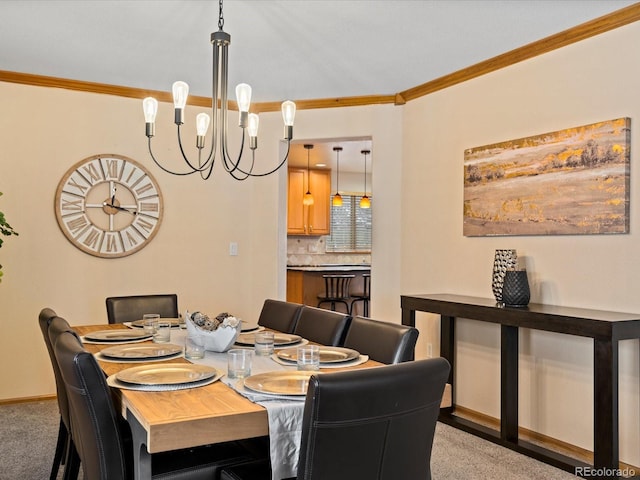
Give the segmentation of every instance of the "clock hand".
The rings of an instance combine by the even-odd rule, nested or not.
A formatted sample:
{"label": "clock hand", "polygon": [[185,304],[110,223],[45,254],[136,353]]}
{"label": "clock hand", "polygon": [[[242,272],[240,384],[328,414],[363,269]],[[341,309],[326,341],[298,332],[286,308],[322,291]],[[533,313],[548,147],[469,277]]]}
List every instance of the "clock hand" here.
{"label": "clock hand", "polygon": [[113,208],[117,210],[126,212],[131,214],[135,216],[138,213],[135,211],[133,211],[126,208],[110,204],[106,202],[103,202],[103,206],[110,207],[108,208]]}
{"label": "clock hand", "polygon": [[114,205],[115,203],[116,188],[114,185],[112,188],[111,205]]}

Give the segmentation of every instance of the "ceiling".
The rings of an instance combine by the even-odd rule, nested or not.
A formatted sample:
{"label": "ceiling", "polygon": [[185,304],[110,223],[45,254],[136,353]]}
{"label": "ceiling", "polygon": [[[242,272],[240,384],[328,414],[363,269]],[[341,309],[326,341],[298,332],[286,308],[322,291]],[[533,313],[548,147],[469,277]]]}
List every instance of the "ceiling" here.
{"label": "ceiling", "polygon": [[[253,102],[335,98],[368,95],[390,95],[414,87],[635,3],[622,0],[226,0],[223,7],[225,32],[231,34],[229,85],[245,82],[253,86]],[[209,36],[218,26],[218,2],[199,0],[0,0],[0,68],[4,70],[168,92],[174,80],[185,80],[195,95],[211,97],[211,49]],[[362,169],[362,138],[348,148],[355,152],[354,169]],[[351,157],[346,150],[341,156],[341,170],[350,168]],[[332,144],[326,149],[333,158]]]}

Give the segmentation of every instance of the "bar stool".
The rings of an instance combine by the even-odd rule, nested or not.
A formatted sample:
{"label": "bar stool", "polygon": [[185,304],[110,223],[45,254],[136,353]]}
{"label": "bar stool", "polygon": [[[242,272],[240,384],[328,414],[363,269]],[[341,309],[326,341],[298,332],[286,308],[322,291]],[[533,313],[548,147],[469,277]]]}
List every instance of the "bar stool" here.
{"label": "bar stool", "polygon": [[349,289],[351,280],[356,276],[352,274],[328,274],[323,276],[325,283],[325,294],[317,296],[319,300],[317,306],[319,309],[323,303],[330,303],[330,309],[335,312],[337,303],[344,304],[349,315],[351,312],[350,296]]}
{"label": "bar stool", "polygon": [[366,273],[362,275],[363,279],[363,291],[354,295],[351,295],[352,300],[351,303],[351,312],[353,312],[353,307],[354,303],[359,302],[363,302],[363,317],[369,317],[370,288],[370,274]]}

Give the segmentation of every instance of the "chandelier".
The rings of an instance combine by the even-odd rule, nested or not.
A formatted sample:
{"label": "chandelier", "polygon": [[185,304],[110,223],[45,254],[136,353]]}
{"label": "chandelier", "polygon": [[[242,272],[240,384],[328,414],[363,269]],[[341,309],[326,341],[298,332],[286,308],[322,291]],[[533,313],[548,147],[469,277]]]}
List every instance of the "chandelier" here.
{"label": "chandelier", "polygon": [[[173,171],[161,165],[152,152],[151,141],[155,133],[155,121],[158,105],[157,99],[150,97],[144,98],[143,104],[149,152],[152,159],[163,171],[175,175],[190,175],[198,172],[205,181],[211,176],[217,158],[220,158],[225,170],[236,180],[244,180],[249,177],[260,177],[269,175],[280,169],[286,162],[289,155],[291,141],[293,137],[293,128],[296,106],[291,100],[283,102],[281,108],[284,124],[284,139],[287,143],[287,150],[285,156],[276,167],[268,171],[257,173],[253,171],[255,163],[259,118],[257,114],[249,113],[251,97],[251,87],[243,82],[236,87],[237,106],[239,113],[239,126],[242,130],[242,137],[237,157],[233,158],[229,153],[227,144],[228,88],[228,47],[230,43],[230,35],[223,31],[224,20],[223,15],[223,0],[219,0],[219,8],[218,31],[211,34],[211,41],[213,48],[212,114],[201,113],[196,116],[196,135],[197,163],[189,159],[184,150],[181,133],[181,127],[184,123],[184,110],[187,100],[189,88],[185,82],[179,81],[174,83],[172,88],[175,113],[174,121],[177,126],[178,142],[181,154],[187,167],[187,171],[179,172]],[[247,166],[241,163],[247,134],[251,153],[251,159]],[[212,120],[211,146],[208,154],[203,152],[206,136]]]}

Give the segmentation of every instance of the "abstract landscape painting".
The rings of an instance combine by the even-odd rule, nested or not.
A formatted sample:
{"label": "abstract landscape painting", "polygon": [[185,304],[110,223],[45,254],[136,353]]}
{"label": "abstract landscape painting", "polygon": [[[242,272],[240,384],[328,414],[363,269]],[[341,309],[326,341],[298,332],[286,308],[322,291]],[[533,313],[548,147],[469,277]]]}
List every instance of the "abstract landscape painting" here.
{"label": "abstract landscape painting", "polygon": [[463,235],[468,236],[616,234],[629,232],[630,124],[630,118],[620,118],[592,124],[500,143],[467,149],[464,155],[464,194]]}

